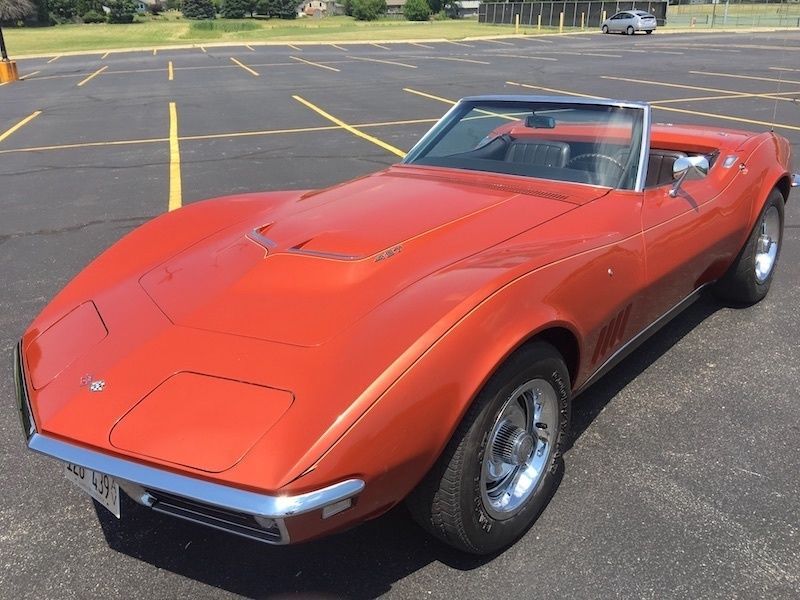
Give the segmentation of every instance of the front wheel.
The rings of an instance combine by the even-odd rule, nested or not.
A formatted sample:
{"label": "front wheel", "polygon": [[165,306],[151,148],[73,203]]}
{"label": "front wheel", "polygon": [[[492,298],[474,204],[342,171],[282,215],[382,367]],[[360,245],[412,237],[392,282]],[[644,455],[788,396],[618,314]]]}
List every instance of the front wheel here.
{"label": "front wheel", "polygon": [[548,502],[557,485],[557,474],[569,430],[570,412],[570,391],[569,376],[563,359],[551,345],[537,341],[524,347],[509,358],[490,379],[476,398],[436,465],[408,499],[408,506],[415,520],[436,537],[456,548],[474,554],[488,554],[504,548],[522,536]]}
{"label": "front wheel", "polygon": [[773,189],[766,202],[747,241],[729,270],[716,285],[714,291],[721,299],[742,304],[754,304],[763,299],[768,293],[779,256],[782,242],[784,221],[784,198],[779,190]]}
{"label": "front wheel", "polygon": [[628,26],[626,30],[626,34],[629,35],[633,35],[634,33],[634,29],[632,26]]}
{"label": "front wheel", "polygon": [[603,25],[601,28],[601,30],[603,34],[607,34],[609,33],[609,29],[607,25]]}

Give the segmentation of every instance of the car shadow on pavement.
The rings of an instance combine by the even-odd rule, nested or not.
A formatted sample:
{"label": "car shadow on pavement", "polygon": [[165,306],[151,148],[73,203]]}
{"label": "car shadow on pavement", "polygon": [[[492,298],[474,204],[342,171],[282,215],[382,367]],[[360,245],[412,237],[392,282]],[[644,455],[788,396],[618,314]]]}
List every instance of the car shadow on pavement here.
{"label": "car shadow on pavement", "polygon": [[[294,546],[274,547],[159,514],[138,505],[123,495],[123,520],[117,520],[104,509],[96,506],[99,521],[108,544],[114,550],[188,578],[246,597],[371,598],[389,591],[394,583],[433,562],[439,562],[457,570],[468,571],[494,560],[495,556],[477,557],[460,553],[431,538],[415,525],[402,505],[385,515],[349,531],[324,539]],[[573,419],[573,440],[580,437],[606,405],[628,384],[705,319],[722,307],[713,298],[704,296],[644,344],[576,401]],[[569,470],[569,454],[565,459]]]}

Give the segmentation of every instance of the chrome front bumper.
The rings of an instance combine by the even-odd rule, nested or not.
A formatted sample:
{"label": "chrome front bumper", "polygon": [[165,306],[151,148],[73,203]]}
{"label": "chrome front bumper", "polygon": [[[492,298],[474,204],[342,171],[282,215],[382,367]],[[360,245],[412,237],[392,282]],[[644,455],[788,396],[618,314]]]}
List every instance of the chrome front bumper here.
{"label": "chrome front bumper", "polygon": [[118,480],[121,488],[137,502],[161,512],[271,544],[287,544],[290,540],[285,522],[287,518],[319,510],[323,519],[339,512],[342,502],[352,499],[365,488],[364,481],[357,479],[350,479],[313,491],[296,495],[272,495],[262,494],[190,477],[93,450],[37,432],[29,400],[21,352],[18,344],[14,358],[14,367],[18,406],[29,449],[61,461],[78,465],[109,475]]}

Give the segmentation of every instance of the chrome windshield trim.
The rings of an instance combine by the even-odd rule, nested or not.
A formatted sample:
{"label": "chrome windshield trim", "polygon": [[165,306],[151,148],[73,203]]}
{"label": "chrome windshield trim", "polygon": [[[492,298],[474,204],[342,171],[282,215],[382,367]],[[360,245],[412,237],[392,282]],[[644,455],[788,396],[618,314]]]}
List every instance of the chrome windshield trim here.
{"label": "chrome windshield trim", "polygon": [[35,432],[29,442],[29,449],[62,461],[76,464],[149,489],[158,490],[230,510],[266,518],[281,519],[313,511],[333,503],[353,497],[364,489],[365,483],[358,479],[350,479],[313,491],[297,495],[266,495],[206,481],[156,468],[88,449]]}
{"label": "chrome windshield trim", "polygon": [[629,191],[642,192],[645,186],[649,157],[652,115],[652,108],[649,103],[642,101],[617,100],[601,97],[592,97],[588,98],[571,96],[521,95],[482,95],[465,97],[454,103],[448,112],[432,126],[430,130],[411,148],[400,163],[404,165],[417,166],[414,162],[427,148],[443,129],[448,126],[454,115],[465,103],[496,102],[534,102],[568,104],[580,106],[593,105],[642,110],[642,131],[640,136],[641,144],[639,151],[638,169],[635,181],[632,189],[620,188]]}
{"label": "chrome windshield trim", "polygon": [[25,435],[26,441],[30,439],[36,432],[36,427],[30,403],[22,356],[21,342],[16,345],[13,358],[14,362],[14,375],[17,404],[20,419]]}

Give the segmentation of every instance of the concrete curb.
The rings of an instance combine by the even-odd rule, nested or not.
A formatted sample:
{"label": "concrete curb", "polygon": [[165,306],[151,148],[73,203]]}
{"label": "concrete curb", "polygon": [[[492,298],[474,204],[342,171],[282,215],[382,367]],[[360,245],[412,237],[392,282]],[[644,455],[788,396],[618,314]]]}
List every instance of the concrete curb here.
{"label": "concrete curb", "polygon": [[[173,50],[207,48],[255,46],[329,46],[333,44],[350,46],[355,45],[416,43],[421,44],[478,41],[497,39],[514,39],[547,38],[569,36],[602,35],[598,30],[592,29],[583,31],[577,31],[528,34],[505,34],[486,36],[474,36],[450,40],[443,38],[427,38],[358,40],[296,41],[289,40],[273,41],[245,41],[240,40],[224,42],[202,43],[124,48],[41,53],[15,56],[15,60],[25,60],[57,56],[84,56],[141,52],[150,52],[154,50]],[[795,31],[800,32],[796,27],[756,27],[752,28],[699,29],[695,28],[658,28],[658,35],[687,33],[698,34],[737,33],[757,33]]]}

